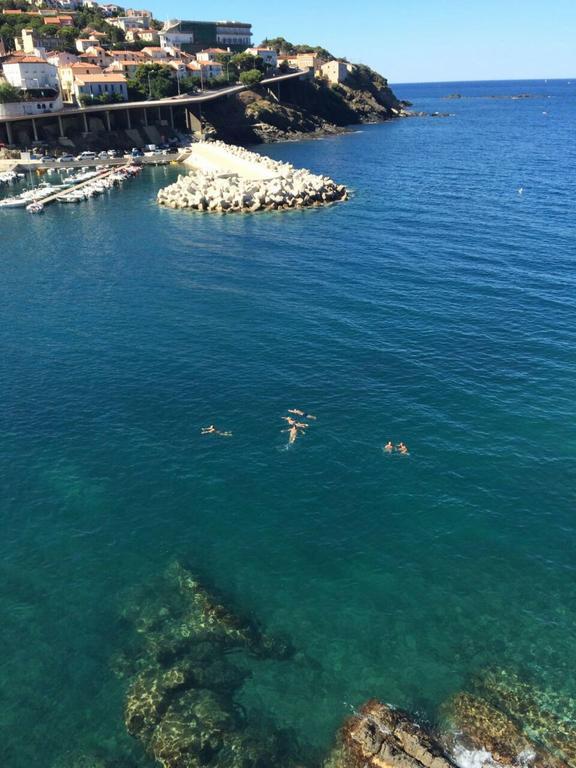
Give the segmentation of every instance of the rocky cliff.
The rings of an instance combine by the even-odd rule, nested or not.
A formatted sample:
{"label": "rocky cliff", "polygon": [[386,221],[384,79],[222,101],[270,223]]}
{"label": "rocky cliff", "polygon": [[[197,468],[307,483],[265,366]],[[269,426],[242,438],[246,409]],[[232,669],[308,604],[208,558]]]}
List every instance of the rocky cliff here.
{"label": "rocky cliff", "polygon": [[299,80],[287,81],[270,88],[262,86],[243,92],[234,98],[215,102],[205,107],[203,117],[208,135],[231,143],[242,144],[278,141],[310,135],[321,135],[343,132],[347,126],[384,121],[405,114],[403,110],[404,104],[397,99],[384,78],[366,67],[357,66],[345,84],[331,85],[323,80]]}

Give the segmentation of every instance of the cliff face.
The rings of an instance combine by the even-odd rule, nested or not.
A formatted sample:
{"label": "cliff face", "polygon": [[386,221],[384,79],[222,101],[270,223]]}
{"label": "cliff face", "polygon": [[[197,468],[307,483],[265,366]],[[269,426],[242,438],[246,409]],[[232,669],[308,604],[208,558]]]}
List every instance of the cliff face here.
{"label": "cliff face", "polygon": [[262,86],[242,93],[232,99],[211,104],[203,110],[209,136],[234,143],[253,143],[277,141],[313,134],[319,135],[342,132],[346,126],[384,121],[402,114],[402,105],[388,86],[386,80],[366,67],[357,67],[346,84],[330,85],[324,81],[287,81],[269,89]]}

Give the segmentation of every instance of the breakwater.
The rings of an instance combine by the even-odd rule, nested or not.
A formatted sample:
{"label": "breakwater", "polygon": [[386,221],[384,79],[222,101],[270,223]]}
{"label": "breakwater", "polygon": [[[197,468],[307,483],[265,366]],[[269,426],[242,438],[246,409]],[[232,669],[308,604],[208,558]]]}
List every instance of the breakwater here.
{"label": "breakwater", "polygon": [[326,176],[314,174],[305,169],[298,169],[288,163],[279,162],[238,147],[219,142],[198,144],[185,163],[193,167],[188,175],[180,177],[175,183],[158,192],[158,202],[170,208],[222,213],[291,209],[323,205],[348,199],[348,189]]}

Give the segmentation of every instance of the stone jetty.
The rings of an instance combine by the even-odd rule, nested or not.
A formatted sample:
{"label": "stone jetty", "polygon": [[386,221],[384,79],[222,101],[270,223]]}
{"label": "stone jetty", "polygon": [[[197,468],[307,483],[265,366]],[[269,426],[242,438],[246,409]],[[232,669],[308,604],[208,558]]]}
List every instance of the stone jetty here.
{"label": "stone jetty", "polygon": [[276,161],[241,148],[219,142],[199,144],[193,150],[188,163],[193,168],[187,176],[182,176],[173,184],[159,191],[158,203],[176,209],[190,209],[204,212],[229,213],[292,209],[324,205],[348,199],[348,192],[345,186],[338,184],[328,177],[314,174],[305,169],[297,169],[290,164]]}

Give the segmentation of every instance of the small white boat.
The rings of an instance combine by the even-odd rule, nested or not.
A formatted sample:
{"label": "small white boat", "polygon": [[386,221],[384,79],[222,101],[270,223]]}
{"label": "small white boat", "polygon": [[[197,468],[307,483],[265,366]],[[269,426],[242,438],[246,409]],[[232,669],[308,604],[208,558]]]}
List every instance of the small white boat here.
{"label": "small white boat", "polygon": [[26,206],[26,210],[30,213],[38,214],[43,212],[44,210],[44,206],[43,204],[39,202],[35,202],[30,204]]}

